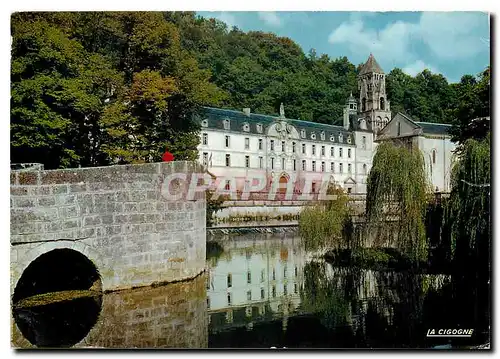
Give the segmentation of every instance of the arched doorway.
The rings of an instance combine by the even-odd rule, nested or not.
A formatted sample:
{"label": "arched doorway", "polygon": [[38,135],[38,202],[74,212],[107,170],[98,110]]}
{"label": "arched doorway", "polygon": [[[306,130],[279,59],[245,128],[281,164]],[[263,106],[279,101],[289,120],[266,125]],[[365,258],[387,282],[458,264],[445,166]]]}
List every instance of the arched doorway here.
{"label": "arched doorway", "polygon": [[279,179],[278,193],[281,194],[286,194],[287,187],[289,179],[289,177],[286,173],[282,173]]}

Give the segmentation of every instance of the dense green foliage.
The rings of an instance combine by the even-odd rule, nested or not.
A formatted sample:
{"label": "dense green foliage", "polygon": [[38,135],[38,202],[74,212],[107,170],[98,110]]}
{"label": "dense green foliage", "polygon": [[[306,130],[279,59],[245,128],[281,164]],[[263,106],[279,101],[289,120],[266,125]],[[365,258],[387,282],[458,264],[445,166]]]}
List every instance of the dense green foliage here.
{"label": "dense green foliage", "polygon": [[180,44],[180,35],[176,26],[166,21],[162,13],[126,12],[115,13],[88,12],[84,13],[16,13],[12,17],[11,124],[12,162],[42,162],[49,168],[72,166],[90,166],[102,164],[158,161],[167,146],[177,159],[193,159],[197,157],[198,127],[191,116],[199,105],[217,105],[224,94],[210,80],[210,72],[200,69],[196,61]]}
{"label": "dense green foliage", "polygon": [[401,69],[395,67],[387,76],[387,96],[391,103],[391,110],[393,113],[402,112],[417,120],[431,122],[450,123],[453,117],[456,104],[456,99],[457,93],[455,84],[449,84],[444,76],[440,74],[432,74],[429,70],[425,70],[413,77],[404,73]]}
{"label": "dense green foliage", "polygon": [[483,275],[489,272],[491,260],[491,215],[490,210],[491,202],[491,190],[490,135],[488,134],[485,139],[479,141],[472,139],[467,140],[463,145],[463,152],[453,168],[450,199],[446,208],[445,219],[451,228],[451,246],[453,258],[458,265],[467,263],[470,269],[474,268]]}
{"label": "dense green foliage", "polygon": [[351,232],[352,228],[351,211],[349,205],[349,197],[340,188],[330,188],[327,193],[333,195],[337,196],[335,200],[327,201],[305,208],[301,211],[299,219],[299,231],[303,240],[302,242],[306,250],[315,250],[343,246],[349,246],[351,242]]}
{"label": "dense green foliage", "polygon": [[[389,142],[383,142],[378,146],[367,181],[366,216],[368,231],[373,230],[375,225],[381,233],[395,231],[394,244],[411,258],[417,261],[427,260],[427,244],[424,221],[429,189],[426,176],[423,157],[420,151],[416,151],[404,146],[396,145]],[[394,223],[385,223],[393,217]],[[387,240],[386,236],[376,236],[381,239]],[[393,243],[378,243],[388,245]]]}
{"label": "dense green foliage", "polygon": [[426,236],[428,241],[429,251],[429,264],[436,268],[442,268],[446,270],[451,269],[452,258],[451,237],[451,225],[453,221],[448,221],[444,219],[447,214],[445,209],[448,208],[449,198],[444,198],[439,194],[437,194],[436,200],[428,202],[426,212],[425,220]]}
{"label": "dense green foliage", "polygon": [[[284,103],[287,117],[319,122],[339,124],[345,102],[350,93],[358,94],[356,78],[360,67],[353,64],[345,57],[334,59],[311,50],[307,54],[291,39],[257,31],[244,32],[234,27],[230,29],[221,21],[200,17],[191,12],[87,12],[75,13],[17,13],[12,16],[11,106],[11,162],[42,162],[48,168],[75,166],[92,166],[119,163],[158,161],[166,147],[178,159],[193,159],[197,157],[198,126],[191,117],[200,105],[221,106],[237,109],[250,107],[254,113],[276,114],[280,103]],[[489,68],[477,78],[465,75],[459,84],[449,84],[443,76],[425,70],[414,78],[395,68],[387,76],[387,89],[393,112],[401,111],[418,120],[433,122],[455,122],[457,126],[455,136],[459,139],[471,135],[465,130],[471,116],[489,116]]]}
{"label": "dense green foliage", "polygon": [[208,191],[208,190],[204,193],[206,193],[206,223],[207,227],[211,227],[213,224],[213,216],[223,208],[222,205],[227,198],[226,196],[219,196],[215,198],[214,197],[216,196],[213,196],[214,191]]}
{"label": "dense green foliage", "polygon": [[463,76],[461,82],[456,85],[457,93],[457,105],[454,111],[454,115],[452,123],[454,125],[451,130],[452,139],[458,142],[459,146],[459,152],[463,151],[463,146],[468,139],[473,139],[480,140],[485,138],[488,134],[490,130],[490,120],[485,118],[490,117],[490,69],[488,66],[477,79],[470,75]]}

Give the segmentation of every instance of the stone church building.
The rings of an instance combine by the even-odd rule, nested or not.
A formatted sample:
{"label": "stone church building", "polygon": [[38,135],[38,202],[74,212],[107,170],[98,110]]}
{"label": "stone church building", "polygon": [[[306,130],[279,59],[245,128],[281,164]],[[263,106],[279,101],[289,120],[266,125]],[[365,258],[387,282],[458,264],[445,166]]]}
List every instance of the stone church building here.
{"label": "stone church building", "polygon": [[[386,92],[385,73],[371,54],[358,75],[359,100],[350,95],[344,108],[342,126],[324,124],[287,118],[282,103],[279,116],[272,116],[253,113],[247,108],[242,111],[204,107],[198,117],[201,125],[201,141],[199,147],[199,160],[215,177],[236,178],[236,186],[240,189],[245,185],[245,181],[256,173],[266,177],[269,183],[278,183],[282,189],[293,179],[295,183],[294,191],[302,192],[305,178],[320,174],[349,193],[366,193],[366,181],[378,143],[382,141],[404,141],[423,152],[429,181],[435,191],[446,192],[450,190],[450,173],[454,146],[448,133],[450,125],[415,121],[400,112],[392,117]],[[310,191],[316,193],[319,189],[314,180]]]}

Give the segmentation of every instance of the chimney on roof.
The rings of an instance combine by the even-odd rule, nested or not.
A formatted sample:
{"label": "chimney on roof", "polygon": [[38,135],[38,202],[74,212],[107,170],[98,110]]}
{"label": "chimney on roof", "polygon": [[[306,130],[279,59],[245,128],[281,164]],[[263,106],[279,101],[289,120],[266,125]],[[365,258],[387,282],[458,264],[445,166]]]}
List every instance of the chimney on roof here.
{"label": "chimney on roof", "polygon": [[244,108],[243,111],[246,116],[250,116],[251,110],[250,108]]}

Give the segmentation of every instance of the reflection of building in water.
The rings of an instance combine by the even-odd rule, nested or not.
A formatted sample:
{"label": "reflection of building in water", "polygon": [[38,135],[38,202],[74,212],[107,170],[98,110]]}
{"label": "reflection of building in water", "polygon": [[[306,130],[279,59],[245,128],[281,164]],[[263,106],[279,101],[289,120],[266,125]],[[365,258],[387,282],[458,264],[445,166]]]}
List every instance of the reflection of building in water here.
{"label": "reflection of building in water", "polygon": [[[294,312],[300,304],[300,287],[303,282],[303,269],[305,261],[305,255],[300,248],[299,237],[293,238],[283,238],[280,242],[263,240],[235,240],[231,242],[217,262],[208,272],[207,289],[207,305],[209,309],[209,319],[211,327],[219,327],[228,324],[233,326],[239,323],[251,326],[252,320],[270,318],[276,314],[287,317],[288,313]],[[283,325],[286,327],[286,318]]]}

